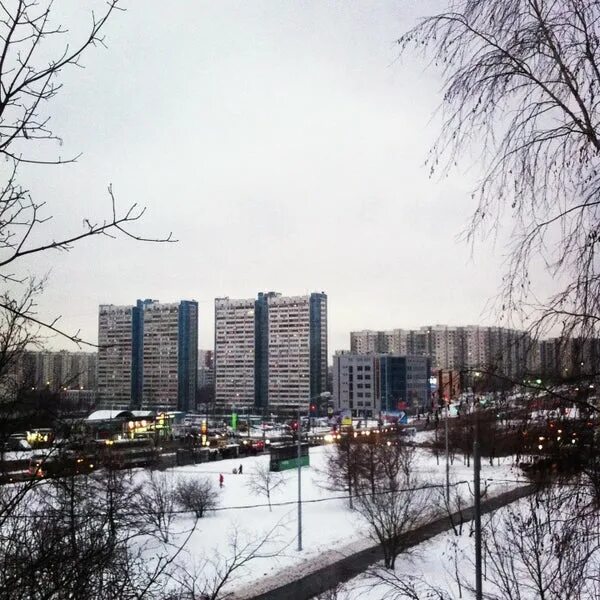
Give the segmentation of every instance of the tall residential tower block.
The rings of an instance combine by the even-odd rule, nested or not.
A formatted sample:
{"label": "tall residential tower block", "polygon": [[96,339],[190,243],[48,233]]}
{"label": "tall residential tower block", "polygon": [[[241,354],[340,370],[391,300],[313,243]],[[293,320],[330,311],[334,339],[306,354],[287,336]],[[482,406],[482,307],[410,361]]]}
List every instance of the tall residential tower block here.
{"label": "tall residential tower block", "polygon": [[194,408],[197,379],[198,306],[196,301],[182,301],[178,303],[161,303],[156,300],[138,300],[135,306],[101,305],[99,309],[98,399],[100,406],[107,408],[121,408],[188,411]]}
{"label": "tall residential tower block", "polygon": [[283,296],[274,292],[258,293],[257,299],[236,300],[227,298],[216,298],[215,304],[215,399],[218,408],[227,411],[233,408],[255,412],[271,412],[291,413],[300,408],[307,409],[311,399],[316,397],[326,390],[327,367],[327,296],[323,293],[315,293],[305,296]]}

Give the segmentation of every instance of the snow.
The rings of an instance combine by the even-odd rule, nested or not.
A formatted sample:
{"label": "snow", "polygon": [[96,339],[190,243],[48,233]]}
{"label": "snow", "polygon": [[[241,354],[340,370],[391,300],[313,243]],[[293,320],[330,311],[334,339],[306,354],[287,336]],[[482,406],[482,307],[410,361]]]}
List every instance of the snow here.
{"label": "snow", "polygon": [[[421,544],[414,549],[399,556],[396,562],[395,576],[405,582],[411,581],[421,593],[420,597],[427,598],[428,588],[436,588],[445,591],[449,598],[465,597],[465,589],[461,590],[464,596],[460,596],[453,571],[455,556],[466,566],[473,560],[473,538],[469,536],[470,523],[465,523],[463,534],[457,536],[451,531],[440,534]],[[393,588],[383,583],[376,576],[366,573],[354,578],[343,584],[339,596],[339,600],[382,600]]]}
{"label": "snow", "polygon": [[[366,526],[357,513],[350,510],[343,492],[335,492],[324,489],[322,474],[326,456],[333,448],[325,446],[310,449],[310,467],[302,468],[303,530],[303,551],[297,551],[297,470],[283,472],[286,484],[272,495],[273,508],[271,513],[264,497],[252,496],[247,487],[249,474],[256,464],[269,461],[268,455],[221,461],[168,469],[175,481],[181,478],[209,477],[218,486],[219,473],[224,475],[224,488],[219,490],[220,509],[199,520],[196,529],[191,534],[180,559],[190,565],[196,564],[204,558],[220,556],[221,561],[232,554],[228,542],[233,532],[237,529],[245,541],[257,541],[275,528],[268,551],[279,555],[275,557],[255,558],[244,571],[239,571],[228,587],[229,591],[236,590],[236,597],[244,597],[244,589],[257,592],[256,580],[261,580],[264,587],[276,580],[295,577],[334,561],[340,557],[372,545]],[[482,466],[483,487],[487,482],[489,495],[500,493],[518,485],[519,471],[509,458],[492,467],[487,463]],[[442,454],[438,466],[435,456],[425,449],[417,448],[416,468],[424,483],[443,483],[445,479],[445,462]],[[467,482],[472,481],[472,470],[457,456],[450,468],[451,482]],[[178,516],[176,526],[180,531],[188,531],[194,520],[191,516]],[[470,497],[468,482],[458,486],[465,498]],[[440,495],[434,488],[431,495],[432,503],[439,504]],[[243,475],[233,475],[232,471],[243,463]],[[417,439],[421,441],[428,436],[418,432]],[[182,540],[183,533],[172,541]]]}
{"label": "snow", "polygon": [[124,417],[133,414],[129,411],[117,410],[98,410],[93,412],[87,417],[86,421],[99,421],[115,419]]}
{"label": "snow", "polygon": [[[462,530],[458,536],[451,530],[442,533],[397,557],[394,574],[383,569],[381,564],[341,585],[338,591],[338,600],[380,600],[405,597],[394,593],[395,579],[412,584],[421,598],[439,598],[437,594],[432,593],[434,589],[442,591],[445,598],[455,598],[474,599],[473,589],[466,589],[474,586],[474,539],[472,535],[473,521],[463,523]],[[546,531],[544,542],[539,541],[529,548],[544,548],[551,558],[544,557],[546,583],[552,580],[553,568],[559,568],[561,558],[553,552],[560,543],[562,516],[558,515],[553,521],[553,526],[546,529],[542,525],[538,531]],[[504,519],[512,512],[521,514],[525,521],[533,508],[527,498],[522,498],[508,507],[501,508],[492,515],[485,515],[483,519],[483,534],[485,542],[486,531],[492,526],[501,530],[505,527]],[[527,568],[519,570],[520,555],[515,550],[517,570],[512,576],[519,577],[520,591],[524,600],[536,600],[535,586],[528,578]],[[484,597],[502,598],[502,591],[494,585],[492,574],[488,578],[488,563],[494,559],[486,557],[485,549],[482,556],[483,567],[483,589]],[[544,522],[544,507],[535,507],[540,522]],[[573,517],[572,506],[565,509],[565,516]],[[510,546],[510,536],[500,542]],[[596,574],[592,565],[592,578]],[[548,598],[556,596],[549,592]],[[592,563],[593,557],[586,557]],[[382,582],[383,578],[392,584]]]}

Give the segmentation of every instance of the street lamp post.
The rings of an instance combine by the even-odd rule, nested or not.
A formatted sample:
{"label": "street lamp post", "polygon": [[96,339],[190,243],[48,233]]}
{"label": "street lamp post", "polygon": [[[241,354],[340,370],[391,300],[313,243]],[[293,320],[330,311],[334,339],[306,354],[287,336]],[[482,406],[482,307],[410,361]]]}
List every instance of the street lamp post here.
{"label": "street lamp post", "polygon": [[445,401],[446,410],[445,421],[445,447],[446,469],[445,467],[446,475],[446,499],[448,507],[450,507],[450,475],[449,452],[449,403]]}
{"label": "street lamp post", "polygon": [[[302,457],[301,434],[302,436],[301,411],[301,407],[299,404],[297,412],[297,469],[298,491],[298,500],[297,504],[298,514],[298,532],[297,537],[298,541],[297,550],[302,552],[302,488],[301,479]],[[309,398],[309,429],[310,427],[310,406],[313,400],[324,397],[328,392],[324,392]]]}
{"label": "street lamp post", "polygon": [[302,498],[301,475],[301,412],[299,406],[298,410],[297,443],[297,465],[298,487],[298,548],[297,546],[298,551],[302,551]]}
{"label": "street lamp post", "polygon": [[475,420],[473,451],[474,475],[474,505],[475,539],[475,596],[476,600],[482,600],[483,596],[482,591],[482,544],[481,521],[481,503],[480,480],[481,465],[479,436],[478,417],[476,413]]}

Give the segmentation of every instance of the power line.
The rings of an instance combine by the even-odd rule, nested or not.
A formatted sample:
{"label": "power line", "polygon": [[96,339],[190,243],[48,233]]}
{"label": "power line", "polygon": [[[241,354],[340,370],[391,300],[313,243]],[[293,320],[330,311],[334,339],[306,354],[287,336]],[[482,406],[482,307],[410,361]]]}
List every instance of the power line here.
{"label": "power line", "polygon": [[[336,500],[345,500],[351,498],[358,498],[397,493],[403,493],[444,488],[447,486],[444,482],[440,484],[426,484],[421,486],[393,489],[380,490],[373,492],[372,491],[356,494],[347,494],[307,500],[303,500],[303,503],[311,504],[331,501]],[[196,514],[194,510],[173,509],[162,511],[138,511],[118,512],[118,515],[122,517],[147,516],[165,514],[177,515]],[[215,507],[206,512],[220,512],[228,510],[244,510],[269,507],[268,503],[226,506]],[[43,518],[47,516],[56,516],[56,514],[47,512],[49,513],[42,513],[22,515],[9,515],[5,518]],[[270,507],[297,505],[297,500],[291,500],[282,502],[271,502]],[[105,513],[86,513],[74,515],[77,517],[100,517],[105,516]],[[468,479],[450,483],[450,487],[455,487],[469,483]]]}

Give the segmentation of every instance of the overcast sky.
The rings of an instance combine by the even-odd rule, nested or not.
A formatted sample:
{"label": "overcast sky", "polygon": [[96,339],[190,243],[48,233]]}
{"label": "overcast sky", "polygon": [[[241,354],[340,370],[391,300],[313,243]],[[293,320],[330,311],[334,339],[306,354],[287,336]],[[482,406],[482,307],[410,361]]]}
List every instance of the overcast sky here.
{"label": "overcast sky", "polygon": [[[86,339],[97,339],[97,310],[100,303],[128,304],[149,297],[167,301],[198,299],[200,310],[200,347],[213,347],[213,303],[215,296],[254,297],[258,291],[275,290],[289,296],[324,290],[329,296],[330,351],[349,347],[349,332],[354,329],[412,327],[430,323],[494,323],[484,308],[498,288],[502,248],[481,244],[476,255],[458,237],[473,207],[469,176],[431,181],[423,164],[440,122],[432,116],[440,100],[440,76],[416,57],[399,58],[394,40],[421,16],[441,5],[437,0],[334,1],[129,0],[106,28],[107,49],[95,49],[83,59],[86,69],[65,72],[63,89],[49,108],[54,130],[63,137],[62,156],[84,152],[77,164],[60,167],[33,167],[22,170],[22,180],[37,200],[46,200],[55,220],[45,230],[47,236],[80,230],[84,216],[100,218],[110,210],[106,188],[111,182],[121,208],[136,202],[149,210],[137,231],[150,236],[173,232],[178,244],[156,245],[105,239],[86,241],[71,252],[41,256],[27,266],[37,274],[52,270],[39,310],[43,317],[61,314],[64,329],[80,329]],[[88,2],[60,0],[73,33],[89,24]],[[59,339],[49,342],[54,348],[68,347]]]}

